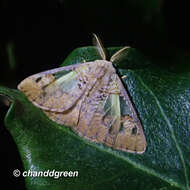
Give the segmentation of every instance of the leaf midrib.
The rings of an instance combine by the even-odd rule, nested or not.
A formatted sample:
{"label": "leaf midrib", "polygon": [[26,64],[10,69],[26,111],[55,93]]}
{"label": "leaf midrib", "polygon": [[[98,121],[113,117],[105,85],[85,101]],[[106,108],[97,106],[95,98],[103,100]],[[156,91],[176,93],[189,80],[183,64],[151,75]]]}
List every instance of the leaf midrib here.
{"label": "leaf midrib", "polygon": [[172,123],[171,125],[170,121],[166,115],[158,99],[156,96],[148,86],[137,76],[138,80],[140,81],[142,85],[151,95],[154,99],[160,111],[162,116],[166,122],[168,126],[171,133],[172,138],[176,146],[176,148],[178,152],[179,156],[181,160],[184,171],[185,180],[186,182],[186,186],[187,190],[190,190],[189,181],[188,177],[187,170],[184,158],[183,153],[177,141],[173,128]]}

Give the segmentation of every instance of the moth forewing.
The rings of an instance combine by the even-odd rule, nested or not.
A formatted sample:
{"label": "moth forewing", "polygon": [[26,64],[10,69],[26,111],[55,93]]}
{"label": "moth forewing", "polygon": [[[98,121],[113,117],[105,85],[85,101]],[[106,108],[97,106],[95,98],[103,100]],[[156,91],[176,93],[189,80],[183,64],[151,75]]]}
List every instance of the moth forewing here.
{"label": "moth forewing", "polygon": [[24,92],[25,94],[32,103],[44,110],[56,112],[62,112],[70,109],[83,94],[86,88],[86,83],[78,68],[83,67],[89,68],[89,63],[87,64],[79,64],[71,66],[59,68],[47,71],[37,74],[31,76],[25,79],[18,85],[18,89]]}
{"label": "moth forewing", "polygon": [[118,87],[119,87],[121,94],[121,98],[123,98],[125,103],[124,104],[123,106],[125,106],[124,113],[123,113],[121,109],[121,114],[122,120],[121,118],[122,123],[122,127],[116,139],[115,144],[115,148],[118,149],[130,152],[135,152],[140,154],[144,152],[146,148],[146,139],[143,130],[142,125],[139,119],[136,111],[131,101],[127,91],[124,87],[118,76],[117,77]]}

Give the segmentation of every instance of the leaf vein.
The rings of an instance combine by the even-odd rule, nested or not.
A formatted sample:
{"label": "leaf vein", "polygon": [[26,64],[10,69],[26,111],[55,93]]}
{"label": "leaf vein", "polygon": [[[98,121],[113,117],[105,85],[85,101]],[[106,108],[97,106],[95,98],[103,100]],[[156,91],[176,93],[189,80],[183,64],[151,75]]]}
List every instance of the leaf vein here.
{"label": "leaf vein", "polygon": [[158,99],[152,91],[143,81],[139,79],[139,80],[143,86],[152,96],[154,98],[157,105],[160,110],[161,114],[166,122],[168,126],[171,133],[172,139],[174,140],[176,147],[177,150],[179,154],[180,160],[181,158],[182,165],[184,169],[184,173],[186,184],[187,189],[190,190],[189,181],[188,177],[187,170],[184,158],[183,153],[177,141],[174,131],[173,127],[171,123],[163,109]]}

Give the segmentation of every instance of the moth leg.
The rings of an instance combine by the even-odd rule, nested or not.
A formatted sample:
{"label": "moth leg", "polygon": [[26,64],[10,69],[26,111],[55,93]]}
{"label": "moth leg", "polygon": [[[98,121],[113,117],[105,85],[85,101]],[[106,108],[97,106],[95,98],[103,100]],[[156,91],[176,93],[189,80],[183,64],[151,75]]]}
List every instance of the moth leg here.
{"label": "moth leg", "polygon": [[82,59],[82,63],[86,63],[87,62],[83,57]]}
{"label": "moth leg", "polygon": [[127,78],[127,75],[125,75],[121,77],[123,79]]}

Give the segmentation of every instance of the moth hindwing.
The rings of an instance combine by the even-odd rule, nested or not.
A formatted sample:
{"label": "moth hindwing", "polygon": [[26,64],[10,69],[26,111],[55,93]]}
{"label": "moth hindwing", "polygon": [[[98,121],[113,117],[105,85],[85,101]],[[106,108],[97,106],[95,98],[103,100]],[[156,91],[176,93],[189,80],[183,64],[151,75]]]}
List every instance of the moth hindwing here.
{"label": "moth hindwing", "polygon": [[[95,61],[73,65],[51,70],[30,76],[24,80],[18,85],[18,89],[24,92],[25,94],[32,103],[43,110],[50,119],[62,125],[68,126],[79,135],[91,141],[104,144],[115,149],[129,152],[133,152],[141,154],[146,150],[146,141],[141,123],[138,117],[134,107],[130,99],[127,91],[126,91],[111,62],[104,60],[97,60]],[[101,52],[101,57],[105,58],[103,46],[102,48],[98,38],[95,36],[96,43]],[[119,56],[116,51],[116,55],[113,55],[114,58]]]}

